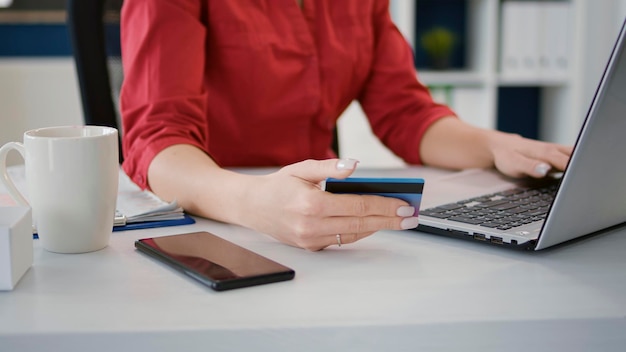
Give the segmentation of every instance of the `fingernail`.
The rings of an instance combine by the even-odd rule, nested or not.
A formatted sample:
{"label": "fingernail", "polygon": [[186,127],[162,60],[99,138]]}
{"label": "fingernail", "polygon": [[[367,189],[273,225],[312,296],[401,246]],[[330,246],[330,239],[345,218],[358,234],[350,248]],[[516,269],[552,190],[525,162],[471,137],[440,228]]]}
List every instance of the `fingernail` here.
{"label": "fingernail", "polygon": [[548,172],[551,169],[550,165],[549,165],[545,163],[541,163],[537,165],[535,169],[536,174],[543,176],[546,176]]}
{"label": "fingernail", "polygon": [[401,217],[410,217],[414,215],[415,213],[415,208],[411,206],[402,206],[398,208],[396,214]]}
{"label": "fingernail", "polygon": [[356,165],[359,161],[355,159],[345,158],[347,159],[339,159],[335,167],[339,170],[353,170],[356,166]]}
{"label": "fingernail", "polygon": [[401,228],[405,230],[408,229],[416,228],[418,225],[418,218],[416,217],[410,217],[403,219],[400,224]]}

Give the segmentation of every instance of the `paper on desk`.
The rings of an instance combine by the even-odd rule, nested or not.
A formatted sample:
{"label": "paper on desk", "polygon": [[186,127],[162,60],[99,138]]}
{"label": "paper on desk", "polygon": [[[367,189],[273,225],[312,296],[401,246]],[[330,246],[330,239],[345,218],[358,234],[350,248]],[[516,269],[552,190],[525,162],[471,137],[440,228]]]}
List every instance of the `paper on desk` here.
{"label": "paper on desk", "polygon": [[126,217],[126,223],[130,223],[150,221],[175,220],[184,218],[183,209],[174,201],[169,203],[162,200],[148,190],[142,190],[120,169],[119,188],[117,202],[117,212]]}

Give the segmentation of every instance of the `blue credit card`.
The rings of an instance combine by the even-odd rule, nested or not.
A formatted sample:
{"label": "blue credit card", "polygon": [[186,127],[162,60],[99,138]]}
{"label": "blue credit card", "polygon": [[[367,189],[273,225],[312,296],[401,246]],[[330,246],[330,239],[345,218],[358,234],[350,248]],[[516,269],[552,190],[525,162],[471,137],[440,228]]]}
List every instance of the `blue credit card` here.
{"label": "blue credit card", "polygon": [[377,195],[401,199],[407,202],[415,208],[415,216],[418,213],[421,201],[424,184],[424,180],[420,178],[365,178],[353,177],[355,178],[338,179],[328,178],[325,183],[325,190],[332,193],[343,194],[349,193],[350,194]]}

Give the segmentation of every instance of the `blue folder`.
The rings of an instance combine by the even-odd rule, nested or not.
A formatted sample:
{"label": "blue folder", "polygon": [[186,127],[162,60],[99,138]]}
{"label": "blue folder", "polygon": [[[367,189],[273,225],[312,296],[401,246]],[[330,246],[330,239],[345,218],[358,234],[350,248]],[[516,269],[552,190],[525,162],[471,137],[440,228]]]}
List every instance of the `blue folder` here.
{"label": "blue folder", "polygon": [[151,228],[173,226],[186,225],[195,223],[195,220],[190,216],[184,213],[184,218],[180,219],[171,220],[153,221],[149,221],[132,223],[128,223],[125,225],[120,226],[116,226],[113,228],[113,232],[131,230]]}

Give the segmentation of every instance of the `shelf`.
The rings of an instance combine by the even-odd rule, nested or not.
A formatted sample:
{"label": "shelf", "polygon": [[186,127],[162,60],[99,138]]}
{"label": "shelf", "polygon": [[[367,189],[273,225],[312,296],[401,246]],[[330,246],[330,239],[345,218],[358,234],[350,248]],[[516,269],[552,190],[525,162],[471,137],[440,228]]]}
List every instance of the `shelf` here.
{"label": "shelf", "polygon": [[[486,73],[472,71],[456,70],[444,71],[422,70],[417,70],[417,75],[421,82],[428,86],[449,86],[472,87],[481,87],[486,85],[491,81]],[[571,77],[564,75],[555,75],[533,76],[528,77],[505,75],[500,74],[496,76],[495,82],[497,86],[516,87],[516,86],[523,87],[533,86],[546,87],[562,87],[571,84]]]}
{"label": "shelf", "polygon": [[533,86],[546,87],[559,87],[568,85],[570,82],[570,78],[566,76],[549,76],[549,75],[542,77],[515,77],[503,75],[498,76],[498,82],[499,86],[516,87],[514,86],[525,87]]}
{"label": "shelf", "polygon": [[65,24],[66,20],[66,12],[63,10],[2,10],[0,13],[0,25],[11,24]]}
{"label": "shelf", "polygon": [[450,85],[455,86],[484,86],[486,83],[486,79],[484,74],[479,72],[459,70],[441,71],[418,70],[418,77],[422,83],[428,86],[446,86]]}

